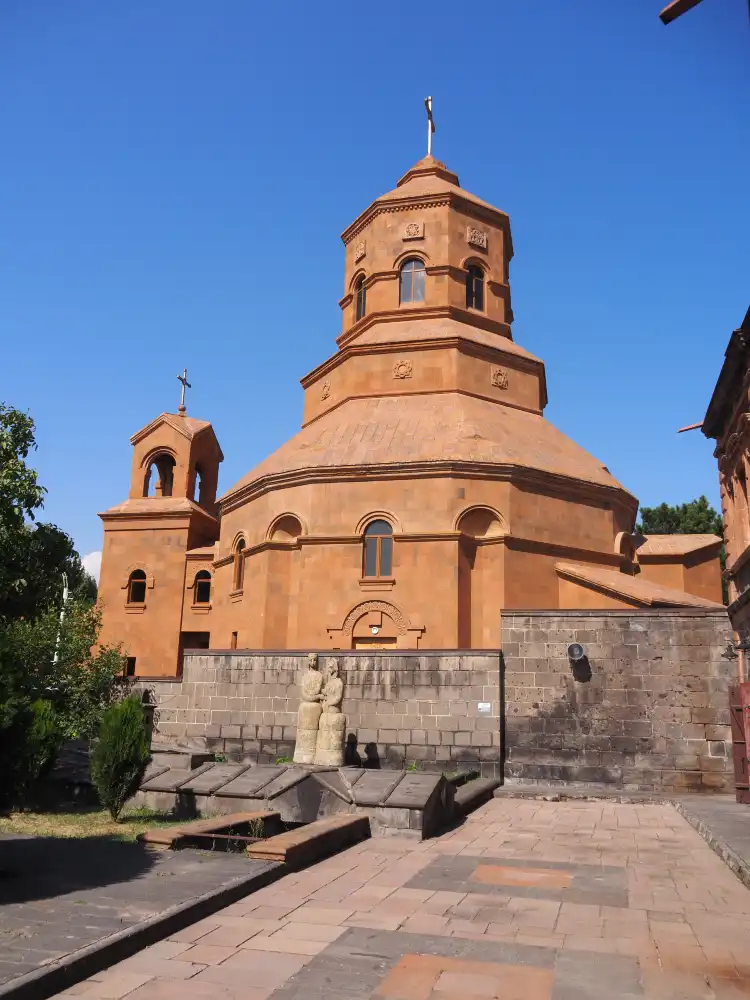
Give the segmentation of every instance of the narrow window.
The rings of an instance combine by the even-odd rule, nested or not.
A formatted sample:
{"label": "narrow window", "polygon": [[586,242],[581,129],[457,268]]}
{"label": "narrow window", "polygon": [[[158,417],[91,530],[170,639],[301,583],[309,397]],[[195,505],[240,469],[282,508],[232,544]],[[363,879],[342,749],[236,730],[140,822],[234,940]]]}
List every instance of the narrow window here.
{"label": "narrow window", "polygon": [[124,671],[126,677],[134,677],[136,672],[136,657],[127,657],[126,662],[125,673]]}
{"label": "narrow window", "polygon": [[244,581],[244,552],[246,545],[244,540],[240,539],[235,547],[234,560],[234,584],[233,589],[236,591],[242,590]]}
{"label": "narrow window", "polygon": [[128,589],[127,604],[145,604],[147,582],[146,573],[142,570],[134,570],[130,575],[128,583]]}
{"label": "narrow window", "polygon": [[206,570],[197,572],[194,583],[194,604],[209,604],[211,596],[211,576],[210,572]]}
{"label": "narrow window", "polygon": [[409,258],[403,263],[400,273],[400,303],[424,302],[425,296],[425,266],[423,260],[416,258]]}
{"label": "narrow window", "polygon": [[238,632],[234,630],[231,634],[230,647],[232,649],[236,649],[238,641]]}
{"label": "narrow window", "polygon": [[470,265],[466,277],[466,304],[467,308],[483,311],[484,307],[484,272],[478,265]]}
{"label": "narrow window", "polygon": [[357,281],[355,286],[356,298],[356,321],[362,320],[366,313],[366,295],[365,280],[364,276],[360,276]]}
{"label": "narrow window", "polygon": [[364,544],[363,577],[390,577],[392,570],[392,558],[393,534],[391,525],[383,520],[374,520],[364,530]]}

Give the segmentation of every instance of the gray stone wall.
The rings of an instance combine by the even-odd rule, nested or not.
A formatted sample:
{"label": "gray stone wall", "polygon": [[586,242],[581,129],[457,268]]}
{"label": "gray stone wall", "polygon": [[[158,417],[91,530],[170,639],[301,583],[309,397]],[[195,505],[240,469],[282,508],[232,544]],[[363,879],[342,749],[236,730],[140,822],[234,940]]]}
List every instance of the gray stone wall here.
{"label": "gray stone wall", "polygon": [[[650,790],[729,790],[733,784],[727,689],[736,676],[735,660],[726,654],[732,631],[725,612],[661,611],[633,612],[504,612],[502,634],[505,692],[505,778],[510,781],[549,783],[602,782],[627,789]],[[566,653],[570,642],[583,643],[589,660],[574,671]]]}
{"label": "gray stone wall", "polygon": [[[365,744],[376,743],[382,766],[403,767],[416,762],[421,769],[448,771],[478,767],[486,776],[502,775],[500,653],[483,651],[448,654],[439,651],[367,652],[330,653],[320,652],[321,668],[329,655],[338,661],[345,688],[343,710],[347,717],[347,732],[357,736],[359,753],[364,757]],[[230,760],[275,761],[277,757],[292,757],[294,745],[299,679],[306,666],[306,653],[230,652],[186,653],[182,683],[144,679],[140,686],[152,689],[158,702],[157,735],[160,739],[225,753]]]}

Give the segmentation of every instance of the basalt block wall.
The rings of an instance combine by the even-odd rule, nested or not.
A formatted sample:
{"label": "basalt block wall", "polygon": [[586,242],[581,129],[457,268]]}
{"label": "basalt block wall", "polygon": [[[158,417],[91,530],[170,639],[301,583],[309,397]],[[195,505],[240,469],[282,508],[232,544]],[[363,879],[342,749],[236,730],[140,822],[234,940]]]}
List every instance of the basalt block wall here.
{"label": "basalt block wall", "polygon": [[[628,790],[729,790],[733,784],[727,689],[736,676],[735,660],[727,655],[732,630],[725,612],[683,611],[505,612],[502,621],[503,653],[471,651],[319,652],[321,667],[331,654],[338,661],[345,686],[343,711],[363,757],[365,744],[375,743],[384,767],[402,767],[416,761],[421,769],[449,771],[477,767],[483,774],[515,781],[560,784],[602,783]],[[187,652],[182,681],[143,679],[157,697],[157,738],[226,754],[229,759],[266,762],[293,755],[300,677],[306,666],[306,653],[235,651]],[[566,648],[573,641],[584,645],[588,659],[573,667]]]}
{"label": "basalt block wall", "polygon": [[[504,612],[502,632],[505,709],[505,779],[511,781],[550,783],[601,782],[633,790],[730,790],[733,782],[727,689],[736,676],[735,660],[731,654],[731,626],[725,612],[659,611],[564,612]],[[574,642],[583,644],[588,658],[574,667],[567,658],[567,645]]]}
{"label": "basalt block wall", "polygon": [[[442,651],[364,652],[333,653],[329,650],[318,653],[321,669],[327,657],[336,658],[344,684],[343,711],[347,718],[347,734],[355,734],[363,760],[365,744],[376,743],[381,766],[400,768],[416,762],[423,769],[447,771],[476,767],[489,777],[502,775],[501,728],[501,656],[499,651],[446,653]],[[234,651],[186,653],[182,682],[144,680],[142,686],[153,690],[158,706],[156,724],[158,738],[224,753],[231,760],[250,760],[263,763],[293,755],[299,697],[299,681],[306,667],[306,653]]]}

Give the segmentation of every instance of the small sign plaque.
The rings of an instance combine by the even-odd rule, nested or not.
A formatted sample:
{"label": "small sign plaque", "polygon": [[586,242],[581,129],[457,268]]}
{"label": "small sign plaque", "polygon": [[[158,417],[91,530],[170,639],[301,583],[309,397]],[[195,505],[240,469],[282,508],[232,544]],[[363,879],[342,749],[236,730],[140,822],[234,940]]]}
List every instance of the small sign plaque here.
{"label": "small sign plaque", "polygon": [[487,702],[478,702],[477,706],[479,713],[486,714],[491,714],[491,703]]}

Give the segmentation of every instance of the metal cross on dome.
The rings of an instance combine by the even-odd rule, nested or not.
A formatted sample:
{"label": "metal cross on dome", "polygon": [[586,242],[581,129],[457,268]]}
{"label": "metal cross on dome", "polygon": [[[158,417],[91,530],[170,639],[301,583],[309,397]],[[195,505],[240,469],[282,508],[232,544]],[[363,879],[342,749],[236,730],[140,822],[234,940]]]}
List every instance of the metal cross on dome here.
{"label": "metal cross on dome", "polygon": [[177,378],[181,383],[181,397],[180,404],[178,408],[178,412],[182,413],[186,412],[185,399],[185,392],[186,388],[193,388],[187,379],[187,369],[185,368],[182,375],[178,375]]}

